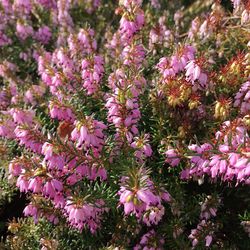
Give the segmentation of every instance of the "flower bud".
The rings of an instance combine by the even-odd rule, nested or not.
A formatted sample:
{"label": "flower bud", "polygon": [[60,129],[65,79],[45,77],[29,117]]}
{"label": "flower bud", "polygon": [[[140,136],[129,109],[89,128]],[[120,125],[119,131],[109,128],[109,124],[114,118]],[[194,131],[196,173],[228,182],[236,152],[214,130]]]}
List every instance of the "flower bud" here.
{"label": "flower bud", "polygon": [[217,101],[216,100],[215,109],[214,117],[217,119],[225,120],[228,116],[229,114],[230,104],[230,100],[225,99],[221,99],[223,100]]}

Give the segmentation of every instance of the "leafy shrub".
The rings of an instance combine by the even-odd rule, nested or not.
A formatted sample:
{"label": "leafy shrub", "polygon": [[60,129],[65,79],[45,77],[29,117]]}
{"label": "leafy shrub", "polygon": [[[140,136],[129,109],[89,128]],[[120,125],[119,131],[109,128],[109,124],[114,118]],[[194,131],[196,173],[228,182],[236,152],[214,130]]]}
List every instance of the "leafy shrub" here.
{"label": "leafy shrub", "polygon": [[15,202],[17,189],[25,195],[24,218],[9,218],[9,222],[1,221],[3,228],[8,224],[8,235],[2,239],[2,248],[11,249],[228,249],[249,249],[250,217],[249,213],[250,155],[249,127],[250,123],[250,58],[249,47],[250,1],[169,1],[153,0],[149,1],[133,0],[108,1],[92,0],[79,1],[59,0],[13,0],[0,0],[0,83],[2,87],[0,95],[1,174],[0,184],[1,192],[0,201],[1,209]]}

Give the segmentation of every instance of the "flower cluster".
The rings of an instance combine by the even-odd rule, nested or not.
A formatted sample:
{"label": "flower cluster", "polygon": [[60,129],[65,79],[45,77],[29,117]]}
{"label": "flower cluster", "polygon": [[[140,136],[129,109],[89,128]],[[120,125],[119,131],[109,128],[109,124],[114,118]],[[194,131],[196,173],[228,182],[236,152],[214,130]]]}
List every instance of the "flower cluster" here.
{"label": "flower cluster", "polygon": [[83,148],[87,150],[91,149],[95,155],[98,155],[101,151],[103,147],[104,143],[104,137],[103,130],[107,128],[107,126],[102,122],[95,120],[91,117],[87,117],[83,120],[79,121],[75,121],[75,127],[71,134],[71,136],[72,140],[77,142],[76,146],[79,148]]}
{"label": "flower cluster", "polygon": [[103,75],[104,71],[104,61],[102,57],[100,56],[93,56],[93,58],[87,58],[82,60],[82,74],[83,86],[86,90],[88,95],[90,95],[94,93],[99,89],[99,85]]}
{"label": "flower cluster", "polygon": [[75,115],[73,113],[71,108],[66,106],[62,103],[50,101],[49,105],[50,113],[51,118],[65,121],[74,122],[75,118]]}
{"label": "flower cluster", "polygon": [[68,44],[68,48],[66,49],[62,47],[54,51],[53,54],[46,52],[39,57],[38,67],[39,73],[46,85],[50,86],[50,91],[60,99],[64,96],[69,94],[64,91],[74,92],[76,88],[83,87],[86,91],[87,95],[91,95],[97,92],[104,72],[104,62],[103,58],[95,53],[96,47],[96,42],[94,38],[94,31],[90,29],[85,30],[81,29],[78,34],[70,34],[67,40]]}
{"label": "flower cluster", "polygon": [[152,154],[152,149],[149,143],[149,134],[146,134],[146,135],[139,137],[135,137],[133,142],[131,143],[131,147],[135,149],[135,156],[138,160],[138,161],[142,163],[144,159],[151,156]]}
{"label": "flower cluster", "polygon": [[241,114],[248,114],[250,110],[250,82],[248,81],[243,84],[242,85],[239,91],[235,96],[235,100],[234,105],[235,107],[239,107],[240,109]]}
{"label": "flower cluster", "polygon": [[214,225],[213,223],[209,221],[208,223],[204,220],[203,220],[198,224],[196,229],[192,229],[191,233],[188,238],[192,240],[192,245],[194,249],[197,244],[198,244],[200,240],[205,238],[205,246],[208,247],[211,245],[213,237],[212,239],[212,237]]}
{"label": "flower cluster", "polygon": [[215,226],[213,222],[211,222],[211,218],[216,216],[216,211],[217,213],[218,206],[221,202],[221,200],[217,197],[209,195],[210,196],[207,196],[205,200],[201,205],[201,209],[200,218],[201,220],[197,226],[197,228],[191,230],[191,233],[188,238],[192,240],[192,246],[195,247],[201,240],[205,240],[205,246],[208,247],[211,245],[213,238],[213,234],[216,229],[216,224]]}
{"label": "flower cluster", "polygon": [[144,13],[142,9],[140,8],[143,1],[139,0],[132,0],[130,1],[121,1],[121,7],[122,17],[120,21],[119,33],[120,33],[122,43],[125,45],[130,43],[134,35],[143,27],[144,23]]}
{"label": "flower cluster", "polygon": [[165,242],[164,239],[156,235],[156,233],[153,229],[147,233],[143,235],[139,243],[133,248],[134,250],[149,249],[159,250],[163,249],[164,243]]}
{"label": "flower cluster", "polygon": [[167,28],[165,24],[166,22],[166,18],[167,17],[163,16],[159,18],[157,25],[150,30],[149,37],[149,48],[152,50],[156,48],[156,47],[160,47],[161,49],[161,46],[168,47],[173,38],[173,36],[171,30],[167,29]]}
{"label": "flower cluster", "polygon": [[138,169],[140,170],[135,169],[131,170],[130,176],[123,176],[121,180],[121,185],[119,193],[120,199],[120,204],[124,206],[124,211],[125,215],[134,214],[138,220],[141,220],[149,226],[153,224],[158,224],[164,214],[165,210],[161,203],[165,202],[169,202],[171,198],[170,197],[169,193],[164,190],[157,190],[154,184],[150,179],[145,169]]}
{"label": "flower cluster", "polygon": [[193,176],[198,179],[202,179],[204,175],[208,175],[212,180],[216,180],[219,178],[224,181],[230,182],[236,180],[238,184],[241,182],[249,184],[250,171],[248,159],[249,145],[249,138],[246,128],[240,119],[231,122],[227,121],[222,125],[222,129],[216,133],[215,141],[216,141],[218,146],[216,147],[209,143],[198,145],[194,144],[188,147],[193,153],[190,159],[191,167],[187,169],[183,170],[182,175],[181,173],[182,178],[187,179]]}
{"label": "flower cluster", "polygon": [[[250,140],[249,136],[250,120],[250,46],[249,37],[250,1],[232,0],[232,5],[223,1],[189,1],[129,0],[111,1],[89,0],[82,1],[60,0],[0,0],[0,151],[3,156],[0,160],[0,190],[5,190],[0,196],[0,204],[8,204],[3,199],[6,186],[12,190],[19,190],[27,203],[23,212],[25,216],[33,217],[35,230],[25,228],[26,235],[22,235],[21,222],[17,222],[17,230],[6,237],[7,248],[13,249],[54,248],[82,248],[163,249],[207,247],[244,248],[241,244],[249,244],[246,237],[249,232],[248,214],[249,206],[247,189],[250,183]],[[233,235],[230,227],[239,227],[239,217],[245,230]],[[53,225],[56,242],[50,241],[51,234],[46,232]],[[32,219],[22,218],[23,222],[31,224]],[[76,241],[67,238],[77,235]],[[61,246],[66,242],[70,242],[71,246]],[[93,236],[84,238],[89,232]],[[41,239],[38,243],[33,239]]]}
{"label": "flower cluster", "polygon": [[219,5],[216,1],[212,6],[212,12],[205,16],[205,18],[196,17],[192,22],[191,26],[188,32],[188,36],[190,40],[194,40],[197,36],[204,41],[212,37],[217,31],[220,27],[223,20],[223,13],[224,11],[220,4]]}
{"label": "flower cluster", "polygon": [[97,200],[94,205],[90,203],[76,204],[72,204],[72,200],[67,200],[69,201],[66,201],[65,211],[68,215],[68,219],[70,223],[70,225],[76,228],[81,231],[82,231],[84,227],[88,226],[90,229],[90,231],[94,233],[100,226],[101,219],[103,213],[108,211],[108,209],[104,206],[105,204],[103,200]]}
{"label": "flower cluster", "polygon": [[138,76],[133,79],[128,79],[124,71],[118,70],[109,77],[109,84],[112,88],[114,93],[107,98],[106,106],[108,110],[108,121],[113,123],[115,125],[117,132],[117,137],[125,137],[130,142],[132,142],[133,137],[138,134],[137,123],[141,116],[140,109],[139,111],[138,97],[140,93],[145,85],[145,78]]}

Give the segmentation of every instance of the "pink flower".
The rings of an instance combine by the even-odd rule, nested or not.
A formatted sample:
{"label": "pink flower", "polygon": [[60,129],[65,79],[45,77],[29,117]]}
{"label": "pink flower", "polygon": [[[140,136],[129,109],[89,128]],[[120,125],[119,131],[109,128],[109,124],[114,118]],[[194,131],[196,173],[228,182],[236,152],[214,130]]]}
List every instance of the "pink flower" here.
{"label": "pink flower", "polygon": [[241,17],[241,23],[244,24],[249,22],[250,18],[250,11],[246,9],[244,10],[243,11]]}
{"label": "pink flower", "polygon": [[13,6],[14,10],[20,13],[21,14],[27,15],[30,14],[31,10],[32,10],[32,6],[30,0],[15,0]]}
{"label": "pink flower", "polygon": [[147,226],[156,225],[157,225],[162,218],[165,212],[165,208],[161,205],[156,205],[158,206],[147,206],[146,210],[143,216],[143,221]]}
{"label": "pink flower", "polygon": [[[119,200],[119,205],[124,205],[124,211],[125,215],[134,214],[137,218],[139,220],[143,219],[145,223],[149,223],[157,224],[162,217],[164,213],[164,209],[162,206],[162,202],[166,201],[166,196],[167,192],[163,190],[160,194],[155,190],[153,182],[149,178],[149,176],[145,176],[142,169],[140,169],[137,176],[132,175],[127,177],[123,176],[121,180],[121,185],[120,189],[118,193],[120,197]],[[137,187],[131,186],[131,183],[134,183],[134,181],[137,181],[138,185]],[[142,177],[144,183],[142,187],[140,185]],[[144,220],[143,218],[144,213]]]}
{"label": "pink flower", "polygon": [[159,197],[155,196],[151,191],[147,190],[140,189],[142,190],[138,190],[136,194],[137,198],[141,201],[147,204],[158,204],[160,201]]}
{"label": "pink flower", "polygon": [[171,147],[165,152],[166,158],[166,160],[165,161],[171,165],[173,167],[177,166],[177,164],[178,166],[180,162],[180,158],[177,151],[174,149],[172,149]]}
{"label": "pink flower", "polygon": [[17,160],[17,162],[14,160],[10,162],[9,167],[9,174],[12,176],[10,177],[15,176],[19,176],[21,174],[22,170],[22,166]]}
{"label": "pink flower", "polygon": [[159,0],[151,0],[150,2],[153,8],[154,7],[156,9],[160,9],[161,5],[159,2]]}
{"label": "pink flower", "polygon": [[[132,38],[135,34],[137,32],[141,29],[144,24],[144,18],[145,20],[144,13],[140,7],[141,3],[135,2],[131,2],[133,3],[131,4],[136,6],[133,8],[131,8],[130,3],[128,4],[127,5],[125,1],[125,5],[124,3],[122,4],[126,7],[125,8],[127,15],[123,15],[120,21],[120,26],[119,31],[121,38],[122,43],[125,45],[126,45],[130,43]],[[133,17],[133,19],[129,18],[131,19],[126,18],[129,16]]]}
{"label": "pink flower", "polygon": [[9,112],[12,116],[15,123],[25,125],[31,126],[33,122],[33,120],[35,116],[35,112],[32,110],[26,110],[16,109],[12,108]]}
{"label": "pink flower", "polygon": [[212,239],[213,239],[211,235],[207,235],[205,238],[206,243],[205,246],[208,247],[211,245],[212,241]]}
{"label": "pink flower", "polygon": [[192,21],[191,26],[188,32],[188,36],[192,41],[198,33],[200,26],[200,22],[199,17],[197,17]]}
{"label": "pink flower", "polygon": [[20,145],[25,145],[25,147],[30,149],[35,152],[40,154],[42,150],[43,141],[43,137],[40,131],[35,127],[34,128],[30,128],[23,126],[17,126],[14,131],[16,138],[17,139],[18,139]]}
{"label": "pink flower", "polygon": [[63,188],[62,182],[55,179],[53,179],[51,180],[46,182],[44,186],[43,187],[43,191],[42,189],[43,195],[50,197],[52,199],[54,199],[56,195],[57,194],[61,192],[62,192]]}
{"label": "pink flower", "polygon": [[28,179],[23,175],[20,175],[17,180],[16,185],[20,190],[22,192],[26,192],[28,191],[29,183]]}
{"label": "pink flower", "polygon": [[25,207],[23,212],[25,216],[33,216],[35,223],[39,222],[38,221],[38,211],[37,207],[32,204],[30,204]]}
{"label": "pink flower", "polygon": [[165,243],[164,239],[160,236],[156,234],[156,233],[153,228],[152,230],[151,230],[142,236],[140,242],[132,249],[135,250],[160,250],[164,248],[164,243]]}
{"label": "pink flower", "polygon": [[12,43],[12,40],[5,34],[4,33],[1,29],[0,32],[0,47],[4,46],[9,45]]}
{"label": "pink flower", "polygon": [[51,38],[52,34],[49,27],[47,26],[43,26],[39,28],[36,32],[34,36],[36,40],[37,40],[43,44],[48,44]]}
{"label": "pink flower", "polygon": [[[196,229],[192,229],[191,232],[191,233],[188,238],[192,240],[192,246],[194,247],[199,243],[201,239],[203,239],[205,240],[205,246],[208,247],[211,245],[212,241],[212,233],[211,228],[214,228],[214,224],[212,222],[203,220],[198,224]],[[204,239],[204,235],[206,235],[205,238],[206,239]]]}
{"label": "pink flower", "polygon": [[152,154],[152,150],[150,144],[148,143],[149,141],[149,136],[150,135],[146,134],[142,137],[136,137],[134,138],[134,142],[131,143],[131,147],[135,149],[136,149],[135,154],[135,155],[140,162],[143,162],[146,157],[150,157]]}
{"label": "pink flower", "polygon": [[[220,178],[224,181],[230,182],[236,179],[237,183],[247,183],[248,181],[250,172],[248,168],[249,164],[248,160],[246,156],[249,151],[249,136],[245,128],[242,124],[241,119],[237,119],[232,122],[224,122],[220,131],[216,132],[215,137],[218,142],[214,150],[211,144],[206,143],[200,146],[194,145],[189,146],[189,149],[196,152],[196,154],[190,156],[192,165],[190,169],[183,170],[181,174],[182,178],[190,178],[191,175],[196,178],[200,178],[204,175],[208,175],[213,180]],[[239,148],[241,149],[239,153]]]}
{"label": "pink flower", "polygon": [[50,101],[49,105],[50,113],[51,118],[55,119],[56,117],[59,120],[69,121],[70,122],[74,122],[75,118],[75,115],[70,107],[68,107],[63,104],[59,102],[56,102]]}
{"label": "pink flower", "polygon": [[82,74],[83,86],[86,90],[88,95],[91,95],[97,92],[98,91],[101,80],[104,73],[104,61],[103,57],[95,55],[91,58],[87,59],[88,58],[83,59],[82,64]]}
{"label": "pink flower", "polygon": [[33,36],[34,32],[32,26],[30,26],[27,24],[22,24],[18,22],[16,26],[16,31],[17,35],[21,40],[25,40],[29,37]]}
{"label": "pink flower", "polygon": [[[96,51],[97,47],[97,43],[95,39],[94,38],[95,33],[93,29],[88,29],[86,30],[82,29],[81,28],[77,36],[77,40],[79,41],[80,45],[78,45],[83,53],[89,54],[95,51]],[[73,46],[74,47],[73,43],[69,44],[69,45],[73,50],[71,51],[74,51]]]}
{"label": "pink flower", "polygon": [[47,9],[54,9],[56,6],[56,2],[53,0],[36,0],[36,2],[40,4],[42,6]]}
{"label": "pink flower", "polygon": [[162,75],[163,79],[167,81],[169,79],[184,70],[184,69],[189,61],[193,61],[194,59],[195,49],[191,46],[184,46],[178,49],[180,50],[170,58],[166,58],[166,57],[161,58],[158,64],[157,63],[157,68]]}
{"label": "pink flower", "polygon": [[91,117],[86,116],[85,120],[81,122],[79,121],[75,121],[75,129],[72,131],[71,136],[72,140],[77,142],[77,147],[81,147],[83,146],[87,149],[91,148],[96,155],[100,154],[104,144],[104,135],[103,130],[107,128],[107,126],[102,122],[95,120]]}
{"label": "pink flower", "polygon": [[71,225],[72,226],[76,228],[80,231],[82,231],[84,227],[88,227],[93,234],[100,226],[102,215],[103,213],[107,211],[107,209],[103,200],[96,200],[95,204],[87,203],[85,203],[81,205],[77,205],[73,204],[71,200],[67,200],[65,207],[66,215],[68,220]]}
{"label": "pink flower", "polygon": [[235,98],[234,107],[238,107],[240,110],[241,114],[245,115],[246,113],[247,115],[250,110],[250,81],[246,81],[248,82],[243,83],[239,91],[236,95]]}
{"label": "pink flower", "polygon": [[[194,90],[201,89],[205,89],[207,86],[207,75],[204,73],[202,71],[200,67],[195,61],[196,60],[192,60],[185,66],[186,72],[186,76],[187,80],[192,82],[194,87]],[[198,86],[195,85],[195,82],[197,79],[200,85]]]}
{"label": "pink flower", "polygon": [[138,67],[141,66],[142,63],[145,57],[145,51],[142,45],[127,45],[123,50],[121,55],[123,62],[124,65],[134,65]]}
{"label": "pink flower", "polygon": [[28,189],[34,193],[40,193],[42,189],[42,182],[43,182],[42,178],[38,177],[35,177],[29,180],[29,184]]}
{"label": "pink flower", "polygon": [[15,139],[16,137],[16,136],[14,132],[16,126],[12,119],[11,120],[7,117],[5,117],[5,120],[1,121],[0,124],[0,135],[1,137],[5,137],[9,139]]}
{"label": "pink flower", "polygon": [[67,157],[63,154],[58,154],[54,153],[54,145],[51,144],[47,142],[46,142],[42,145],[42,149],[41,152],[45,157],[44,159],[47,163],[49,169],[55,169],[62,170],[65,165],[66,165],[66,161],[65,157]]}

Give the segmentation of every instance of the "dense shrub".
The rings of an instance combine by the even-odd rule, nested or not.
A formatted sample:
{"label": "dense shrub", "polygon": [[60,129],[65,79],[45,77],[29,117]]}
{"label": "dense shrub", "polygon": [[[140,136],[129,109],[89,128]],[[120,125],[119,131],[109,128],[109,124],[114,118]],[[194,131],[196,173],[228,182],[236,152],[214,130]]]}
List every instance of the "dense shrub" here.
{"label": "dense shrub", "polygon": [[[125,0],[115,1],[93,0],[78,1],[62,0],[0,0],[0,109],[1,162],[0,183],[0,215],[16,204],[15,210],[1,219],[0,232],[3,236],[0,248],[7,249],[206,249],[250,249],[250,212],[249,208],[250,162],[250,140],[249,136],[250,120],[250,2],[241,0],[227,1],[201,1]],[[18,212],[23,209],[23,216]]]}

